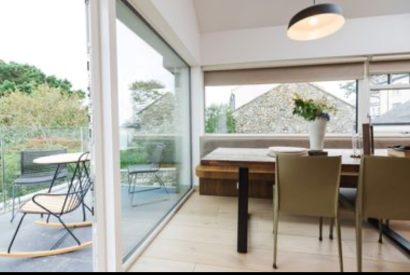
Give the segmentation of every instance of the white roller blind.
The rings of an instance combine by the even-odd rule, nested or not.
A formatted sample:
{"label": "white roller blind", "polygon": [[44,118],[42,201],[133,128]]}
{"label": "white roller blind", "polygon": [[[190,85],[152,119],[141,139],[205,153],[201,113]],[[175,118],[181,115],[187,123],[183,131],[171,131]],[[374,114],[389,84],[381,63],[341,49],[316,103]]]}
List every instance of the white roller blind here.
{"label": "white roller blind", "polygon": [[409,73],[410,71],[410,59],[408,60],[387,61],[384,61],[370,62],[369,67],[369,73],[372,74],[384,74],[405,73]]}
{"label": "white roller blind", "polygon": [[281,83],[309,82],[342,80],[363,79],[365,74],[365,68],[364,63],[360,62],[358,63],[338,64],[289,67],[254,69],[229,70],[219,71],[211,71],[205,72],[205,86],[219,86],[242,85]]}

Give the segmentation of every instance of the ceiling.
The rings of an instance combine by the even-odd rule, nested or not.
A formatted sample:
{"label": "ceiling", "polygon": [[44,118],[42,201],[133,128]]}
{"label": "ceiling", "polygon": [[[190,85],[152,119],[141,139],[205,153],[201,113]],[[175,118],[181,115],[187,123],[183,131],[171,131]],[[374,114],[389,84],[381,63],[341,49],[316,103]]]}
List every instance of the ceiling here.
{"label": "ceiling", "polygon": [[[313,4],[313,0],[194,0],[195,7],[199,22],[201,32],[215,32],[238,29],[251,28],[256,28],[274,26],[287,25],[291,17],[299,11]],[[410,0],[317,0],[316,3],[323,3],[327,2],[336,3],[342,6],[346,18],[353,18],[366,17],[397,14],[410,13]]]}

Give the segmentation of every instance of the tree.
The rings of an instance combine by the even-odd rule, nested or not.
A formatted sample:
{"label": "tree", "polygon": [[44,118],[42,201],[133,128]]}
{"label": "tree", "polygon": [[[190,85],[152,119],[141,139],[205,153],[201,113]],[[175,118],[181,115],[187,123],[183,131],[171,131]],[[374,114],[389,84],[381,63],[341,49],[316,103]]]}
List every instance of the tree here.
{"label": "tree", "polygon": [[232,110],[229,106],[225,104],[217,105],[214,104],[207,108],[205,113],[206,125],[205,127],[206,133],[236,133],[236,122]]}
{"label": "tree", "polygon": [[69,94],[78,94],[84,98],[85,92],[80,90],[73,90],[72,85],[69,81],[60,79],[55,76],[48,76],[39,69],[34,66],[12,62],[8,63],[0,60],[0,97],[1,97],[13,92],[20,92],[30,94],[41,85],[47,85],[52,88],[57,88],[61,92]]}
{"label": "tree", "polygon": [[159,98],[165,94],[165,91],[160,91],[165,88],[165,86],[159,82],[155,80],[152,80],[148,81],[137,81],[133,83],[130,85],[130,89],[133,93],[133,96],[134,100],[138,106],[145,106],[145,105],[154,101]]}
{"label": "tree", "polygon": [[0,127],[30,128],[34,130],[38,130],[42,132],[44,137],[47,137],[47,129],[52,128],[63,128],[82,127],[88,125],[88,113],[87,108],[83,105],[83,101],[81,96],[77,94],[68,95],[60,88],[54,88],[47,85],[41,85],[34,89],[30,94],[18,92],[12,92],[0,98]]}

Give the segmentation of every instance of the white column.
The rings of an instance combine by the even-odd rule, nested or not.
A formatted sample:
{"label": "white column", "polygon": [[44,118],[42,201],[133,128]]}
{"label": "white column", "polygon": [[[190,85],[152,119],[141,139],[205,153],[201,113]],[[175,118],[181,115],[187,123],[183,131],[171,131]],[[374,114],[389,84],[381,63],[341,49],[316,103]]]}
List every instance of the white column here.
{"label": "white column", "polygon": [[369,64],[367,61],[365,64],[365,77],[364,79],[359,81],[358,103],[358,124],[359,132],[363,131],[361,125],[364,123],[369,123],[370,107],[370,83],[368,69]]}
{"label": "white column", "polygon": [[91,81],[90,86],[91,90],[92,114],[92,155],[94,172],[96,221],[93,228],[94,236],[94,253],[95,259],[94,270],[102,272],[117,272],[122,270],[121,241],[121,207],[119,153],[118,89],[117,80],[116,23],[116,0],[90,0],[88,12],[90,61]]}
{"label": "white column", "polygon": [[205,109],[205,96],[203,76],[203,72],[201,67],[191,67],[191,105],[192,110],[191,114],[192,124],[192,155],[193,177],[193,181],[194,185],[198,185],[199,181],[195,174],[195,167],[199,164],[200,160],[200,137],[204,135],[205,119],[204,115]]}

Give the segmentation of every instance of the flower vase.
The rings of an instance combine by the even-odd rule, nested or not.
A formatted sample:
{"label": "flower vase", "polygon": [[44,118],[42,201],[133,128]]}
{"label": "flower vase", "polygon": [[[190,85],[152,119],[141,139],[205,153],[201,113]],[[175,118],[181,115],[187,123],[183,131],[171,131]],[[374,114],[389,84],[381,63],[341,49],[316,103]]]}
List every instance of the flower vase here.
{"label": "flower vase", "polygon": [[329,122],[325,119],[321,118],[317,118],[317,119],[311,122],[310,123],[309,127],[310,137],[310,150],[323,150],[324,148],[324,141],[326,130],[327,122]]}

